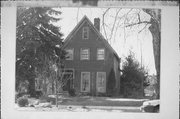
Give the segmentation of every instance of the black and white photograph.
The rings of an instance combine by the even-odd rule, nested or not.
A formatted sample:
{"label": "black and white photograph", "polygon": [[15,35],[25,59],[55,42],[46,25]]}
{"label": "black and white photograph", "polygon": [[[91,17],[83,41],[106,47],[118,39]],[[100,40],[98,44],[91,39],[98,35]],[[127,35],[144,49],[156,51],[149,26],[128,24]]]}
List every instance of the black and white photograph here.
{"label": "black and white photograph", "polygon": [[95,8],[71,7],[73,8],[63,7],[56,8],[48,7],[17,7],[16,40],[16,83],[15,104],[17,109],[23,110],[74,111],[103,111],[134,112],[159,112],[160,100],[159,88],[160,78],[160,69],[161,13],[160,9],[114,8]]}
{"label": "black and white photograph", "polygon": [[84,0],[52,1],[36,1],[6,1],[2,2],[1,13],[1,88],[1,105],[2,119],[22,118],[27,119],[38,119],[40,118],[47,119],[51,118],[56,119],[68,119],[72,118],[85,119],[95,118],[116,119],[122,118],[127,119],[179,119],[179,104],[180,89],[179,85],[180,79],[179,49],[180,45],[179,38],[179,8],[178,10],[179,2],[171,1],[127,1],[96,0],[94,1]]}

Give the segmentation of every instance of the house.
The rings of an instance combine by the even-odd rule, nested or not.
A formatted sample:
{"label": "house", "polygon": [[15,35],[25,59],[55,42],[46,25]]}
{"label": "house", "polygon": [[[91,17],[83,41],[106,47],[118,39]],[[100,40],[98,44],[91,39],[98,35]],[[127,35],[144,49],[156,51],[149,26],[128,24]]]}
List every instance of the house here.
{"label": "house", "polygon": [[68,81],[66,83],[66,85],[64,85],[63,90],[66,91],[70,89],[75,89],[76,93],[88,94],[91,95],[106,94],[107,90],[107,83],[109,79],[108,78],[111,70],[114,70],[115,78],[116,81],[115,86],[116,94],[118,94],[120,89],[120,59],[116,52],[114,50],[110,45],[105,39],[100,32],[100,19],[95,17],[94,22],[94,26],[93,23],[86,17],[88,16],[84,16],[81,20],[67,37],[64,41],[63,49],[67,51],[67,57],[65,63],[65,77],[67,77],[63,79]]}

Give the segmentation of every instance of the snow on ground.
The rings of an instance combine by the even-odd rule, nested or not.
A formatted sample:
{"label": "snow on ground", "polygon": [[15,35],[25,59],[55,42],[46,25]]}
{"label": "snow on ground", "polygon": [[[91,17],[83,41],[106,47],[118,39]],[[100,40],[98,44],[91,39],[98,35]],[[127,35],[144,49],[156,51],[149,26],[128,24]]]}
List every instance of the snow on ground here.
{"label": "snow on ground", "polygon": [[114,101],[135,101],[133,102],[140,101],[146,101],[150,99],[135,99],[123,98],[116,98],[112,99],[114,98],[109,98],[108,100],[108,98],[105,100]]}
{"label": "snow on ground", "polygon": [[147,99],[129,99],[119,98],[101,97],[93,97],[87,96],[77,97],[59,96],[58,97],[58,109],[55,105],[55,97],[56,96],[52,95],[50,96],[49,96],[51,100],[47,101],[46,99],[42,98],[43,99],[28,98],[29,104],[27,107],[19,107],[16,103],[15,109],[19,110],[28,111],[64,111],[83,112],[87,112],[91,111],[96,112],[137,112],[141,111],[139,109],[139,108],[145,100],[149,100]]}
{"label": "snow on ground", "polygon": [[99,108],[100,109],[96,108],[92,108],[80,106],[59,106],[58,108],[54,105],[53,104],[51,108],[47,107],[46,108],[42,107],[19,107],[16,103],[15,105],[15,109],[19,111],[54,111],[69,112],[69,111],[76,112],[90,112],[88,111],[95,112],[123,112],[122,110],[118,109],[107,109],[103,108],[105,109]]}

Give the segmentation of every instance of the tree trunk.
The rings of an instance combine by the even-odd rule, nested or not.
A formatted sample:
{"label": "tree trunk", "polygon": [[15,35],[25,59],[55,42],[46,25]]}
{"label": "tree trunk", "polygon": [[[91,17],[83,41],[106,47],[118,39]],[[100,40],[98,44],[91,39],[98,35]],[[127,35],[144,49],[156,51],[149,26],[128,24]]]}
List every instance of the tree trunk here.
{"label": "tree trunk", "polygon": [[160,10],[144,9],[145,12],[151,16],[151,21],[150,19],[151,27],[150,25],[149,29],[152,35],[153,41],[152,40],[153,44],[153,51],[154,55],[155,65],[157,76],[157,81],[156,90],[157,96],[154,98],[159,99],[160,97],[160,51],[161,53],[160,48],[161,39],[160,35],[161,37],[160,26],[161,25],[160,22],[161,19],[160,14]]}

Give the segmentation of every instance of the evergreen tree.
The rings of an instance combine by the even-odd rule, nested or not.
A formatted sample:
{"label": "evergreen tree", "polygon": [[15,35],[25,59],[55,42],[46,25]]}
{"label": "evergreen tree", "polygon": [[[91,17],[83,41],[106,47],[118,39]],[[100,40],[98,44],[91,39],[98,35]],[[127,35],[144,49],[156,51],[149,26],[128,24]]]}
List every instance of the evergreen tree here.
{"label": "evergreen tree", "polygon": [[142,97],[144,92],[144,87],[143,89],[144,84],[147,74],[146,70],[142,67],[139,65],[138,61],[134,58],[134,54],[130,53],[130,54],[126,59],[126,60],[123,65],[123,73],[121,77],[121,88],[120,90],[122,95],[123,93],[124,97],[131,97],[135,98]]}
{"label": "evergreen tree", "polygon": [[16,36],[16,90],[18,90],[18,88],[19,82],[27,80],[29,83],[29,93],[32,94],[34,93],[34,77],[35,79],[37,73],[42,73],[42,72],[48,75],[51,75],[48,73],[48,69],[51,69],[50,64],[58,64],[59,67],[62,66],[62,62],[65,57],[65,52],[61,49],[62,43],[62,33],[59,32],[60,28],[53,25],[53,22],[57,22],[61,19],[57,16],[60,16],[61,12],[51,8],[45,7],[34,7],[28,8],[21,7],[17,8],[17,22],[16,31],[17,29]]}

